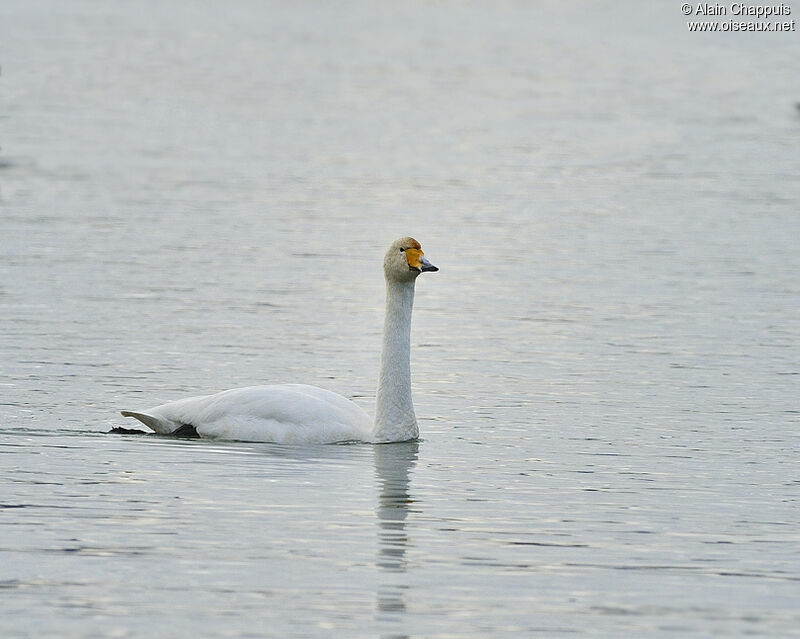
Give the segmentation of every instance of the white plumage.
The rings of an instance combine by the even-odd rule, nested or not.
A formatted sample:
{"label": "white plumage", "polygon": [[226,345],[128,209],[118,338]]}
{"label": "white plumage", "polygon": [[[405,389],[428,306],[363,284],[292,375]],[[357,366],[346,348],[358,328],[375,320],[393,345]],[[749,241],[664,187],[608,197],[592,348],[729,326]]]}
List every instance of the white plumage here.
{"label": "white plumage", "polygon": [[121,411],[124,416],[134,417],[159,434],[168,436],[183,427],[192,427],[200,437],[206,438],[291,444],[354,441],[382,442],[403,441],[418,438],[418,429],[411,396],[410,375],[410,326],[416,277],[422,272],[439,270],[425,258],[418,242],[412,238],[401,238],[394,242],[387,252],[384,261],[387,294],[381,366],[376,405],[376,418],[374,423],[365,411],[351,401],[333,392],[310,385],[294,384],[263,385],[229,390],[211,395],[181,399],[143,411]]}

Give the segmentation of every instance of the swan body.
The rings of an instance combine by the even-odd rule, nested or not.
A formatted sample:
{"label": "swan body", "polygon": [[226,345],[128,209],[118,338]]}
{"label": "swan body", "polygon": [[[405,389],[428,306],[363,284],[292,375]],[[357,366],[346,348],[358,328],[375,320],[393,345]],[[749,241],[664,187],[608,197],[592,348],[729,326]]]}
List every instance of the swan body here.
{"label": "swan body", "polygon": [[411,396],[410,371],[410,332],[415,280],[420,273],[439,270],[426,259],[418,242],[411,237],[396,239],[384,257],[384,272],[387,288],[381,367],[376,398],[375,421],[357,404],[336,393],[314,386],[298,384],[264,385],[233,389],[210,395],[181,399],[143,411],[122,411],[122,415],[136,418],[159,435],[169,435],[189,425],[202,438],[294,444],[329,443],[348,441],[393,442],[416,439],[419,433]]}
{"label": "swan body", "polygon": [[286,444],[301,443],[324,443],[332,441],[365,440],[371,436],[372,422],[366,412],[353,402],[333,392],[314,386],[297,384],[255,386],[228,390],[211,395],[185,398],[150,409],[144,413],[123,410],[123,415],[135,417],[153,429],[157,434],[168,435],[185,425],[192,425],[199,436],[207,438],[274,442]]}

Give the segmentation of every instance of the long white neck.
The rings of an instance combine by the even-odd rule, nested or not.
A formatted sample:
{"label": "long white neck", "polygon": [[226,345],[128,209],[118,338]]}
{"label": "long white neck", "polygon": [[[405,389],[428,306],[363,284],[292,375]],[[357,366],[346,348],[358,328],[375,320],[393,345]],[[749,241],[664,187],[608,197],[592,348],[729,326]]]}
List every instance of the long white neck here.
{"label": "long white neck", "polygon": [[377,391],[374,431],[374,439],[378,442],[395,442],[416,439],[419,433],[411,396],[410,345],[411,319],[414,295],[414,279],[402,282],[387,281],[387,292],[380,374]]}

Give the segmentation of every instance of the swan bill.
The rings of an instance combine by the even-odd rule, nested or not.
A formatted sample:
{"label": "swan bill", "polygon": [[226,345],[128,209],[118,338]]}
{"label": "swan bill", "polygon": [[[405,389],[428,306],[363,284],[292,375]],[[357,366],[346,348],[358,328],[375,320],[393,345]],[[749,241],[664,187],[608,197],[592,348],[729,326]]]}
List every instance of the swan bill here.
{"label": "swan bill", "polygon": [[420,272],[435,272],[439,270],[438,267],[434,266],[424,255],[423,250],[416,248],[407,248],[405,251],[406,258],[408,262],[410,270]]}
{"label": "swan bill", "polygon": [[439,268],[432,264],[428,259],[423,256],[420,261],[422,265],[421,272],[438,272]]}

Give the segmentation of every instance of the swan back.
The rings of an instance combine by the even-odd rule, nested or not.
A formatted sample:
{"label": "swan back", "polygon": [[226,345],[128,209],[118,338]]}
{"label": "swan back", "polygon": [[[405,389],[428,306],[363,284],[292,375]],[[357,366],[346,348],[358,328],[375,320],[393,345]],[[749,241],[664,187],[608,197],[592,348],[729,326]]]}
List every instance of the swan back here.
{"label": "swan back", "polygon": [[280,384],[248,387],[224,391],[217,394],[183,399],[153,408],[144,413],[158,420],[171,422],[176,429],[183,424],[192,424],[201,437],[217,439],[272,442],[286,444],[311,443],[328,443],[353,440],[370,440],[372,421],[362,409],[351,401],[333,392],[313,386],[298,384]]}

